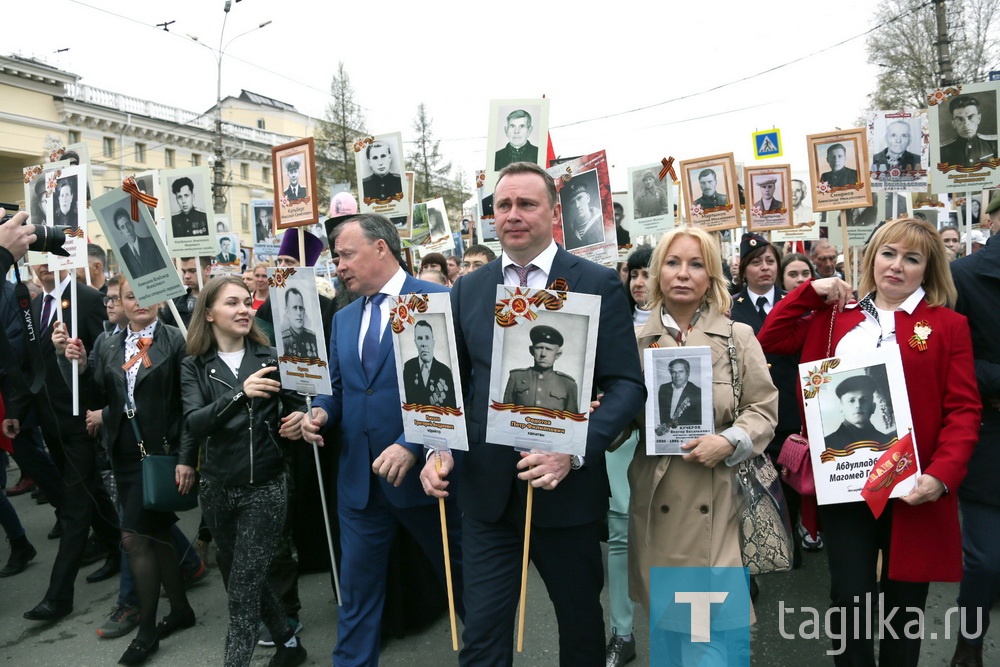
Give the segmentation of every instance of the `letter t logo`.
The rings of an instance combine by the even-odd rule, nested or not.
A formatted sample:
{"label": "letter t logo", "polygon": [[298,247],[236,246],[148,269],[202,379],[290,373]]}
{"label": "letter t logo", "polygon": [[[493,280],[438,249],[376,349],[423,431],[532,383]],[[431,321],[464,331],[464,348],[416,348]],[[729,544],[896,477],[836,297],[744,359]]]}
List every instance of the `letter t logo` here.
{"label": "letter t logo", "polygon": [[720,604],[725,601],[728,596],[728,592],[720,591],[709,592],[699,591],[675,591],[674,602],[691,605],[691,641],[697,643],[706,643],[711,641],[710,604]]}

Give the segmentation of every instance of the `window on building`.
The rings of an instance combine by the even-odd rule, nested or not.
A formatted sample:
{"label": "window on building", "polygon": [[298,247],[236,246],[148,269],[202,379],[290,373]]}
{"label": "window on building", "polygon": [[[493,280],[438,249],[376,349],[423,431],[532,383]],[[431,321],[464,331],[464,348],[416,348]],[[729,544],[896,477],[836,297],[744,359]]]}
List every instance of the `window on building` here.
{"label": "window on building", "polygon": [[265,124],[266,126],[265,120],[264,118],[260,118],[258,119],[257,120],[257,128],[262,130],[266,129]]}
{"label": "window on building", "polygon": [[271,168],[265,165],[262,169],[262,179],[265,183],[269,183],[271,180]]}
{"label": "window on building", "polygon": [[115,153],[115,139],[110,137],[103,137],[103,156],[109,158],[114,157]]}
{"label": "window on building", "polygon": [[169,149],[165,149],[164,159],[165,167],[169,168],[173,168],[175,165],[175,153],[174,149]]}
{"label": "window on building", "polygon": [[241,220],[241,226],[243,231],[246,232],[249,230],[249,205],[245,203],[240,204]]}
{"label": "window on building", "polygon": [[245,180],[249,180],[249,163],[241,163],[240,168],[240,175],[241,179]]}
{"label": "window on building", "polygon": [[68,132],[68,144],[72,144],[79,143],[81,139],[80,131],[70,130]]}
{"label": "window on building", "polygon": [[201,162],[201,158],[200,154],[192,153],[191,158],[191,166],[196,167],[200,166]]}
{"label": "window on building", "polygon": [[135,158],[136,162],[141,163],[146,163],[146,144],[142,143],[135,143]]}

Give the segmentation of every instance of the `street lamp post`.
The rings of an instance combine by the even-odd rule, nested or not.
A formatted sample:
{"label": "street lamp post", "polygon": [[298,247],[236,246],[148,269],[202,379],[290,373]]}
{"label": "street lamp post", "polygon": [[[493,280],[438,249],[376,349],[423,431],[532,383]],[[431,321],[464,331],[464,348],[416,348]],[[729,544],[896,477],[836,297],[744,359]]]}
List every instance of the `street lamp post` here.
{"label": "street lamp post", "polygon": [[223,57],[227,48],[237,39],[250,33],[263,28],[272,23],[271,20],[264,21],[254,28],[240,34],[223,44],[226,24],[233,0],[226,0],[224,7],[225,14],[219,40],[219,46],[217,51],[199,41],[198,36],[188,35],[191,40],[211,51],[217,62],[217,93],[214,117],[215,124],[213,178],[213,198],[214,210],[217,215],[226,213],[227,199],[224,192],[225,184],[221,102],[221,78]]}

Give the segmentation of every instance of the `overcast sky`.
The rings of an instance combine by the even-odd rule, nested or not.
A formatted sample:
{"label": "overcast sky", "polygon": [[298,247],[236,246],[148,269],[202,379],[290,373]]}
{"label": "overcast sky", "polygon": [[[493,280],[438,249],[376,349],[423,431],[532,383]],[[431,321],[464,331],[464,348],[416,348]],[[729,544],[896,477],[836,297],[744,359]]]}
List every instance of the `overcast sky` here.
{"label": "overcast sky", "polygon": [[[425,102],[445,157],[466,172],[467,182],[485,165],[487,125],[490,99],[548,97],[555,153],[566,156],[607,150],[614,190],[626,189],[627,168],[674,155],[678,160],[732,151],[739,162],[753,163],[751,132],[778,126],[782,131],[785,156],[768,162],[790,162],[794,171],[807,169],[804,135],[850,127],[863,110],[878,67],[868,65],[863,34],[872,26],[871,3],[853,0],[821,5],[798,1],[689,3],[661,2],[561,3],[381,2],[374,17],[371,3],[304,0],[292,3],[248,0],[233,5],[225,30],[225,42],[269,19],[271,25],[233,41],[226,50],[222,72],[223,97],[246,89],[288,102],[309,115],[321,116],[329,99],[329,83],[339,60],[344,62],[373,134],[401,131],[405,142],[414,139],[412,124],[418,103]],[[216,49],[222,25],[224,0],[183,0],[135,2],[131,0],[46,0],[42,17],[37,3],[7,3],[2,51],[36,57],[81,76],[86,84],[195,111],[211,108],[216,97],[216,62],[212,52],[187,38],[188,33]],[[152,26],[172,20],[168,33]]]}

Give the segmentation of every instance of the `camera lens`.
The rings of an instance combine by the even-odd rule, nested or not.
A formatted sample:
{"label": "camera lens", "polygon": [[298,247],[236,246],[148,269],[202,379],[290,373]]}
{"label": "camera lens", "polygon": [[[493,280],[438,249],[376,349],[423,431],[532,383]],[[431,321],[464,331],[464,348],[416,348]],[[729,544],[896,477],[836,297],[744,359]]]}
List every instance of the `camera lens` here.
{"label": "camera lens", "polygon": [[70,255],[63,247],[66,241],[66,230],[71,229],[67,226],[56,226],[32,225],[36,237],[36,241],[29,245],[29,250],[37,252],[46,252],[65,257]]}

